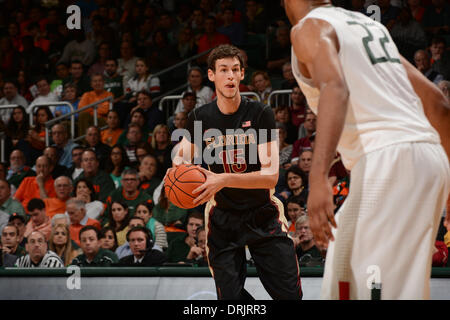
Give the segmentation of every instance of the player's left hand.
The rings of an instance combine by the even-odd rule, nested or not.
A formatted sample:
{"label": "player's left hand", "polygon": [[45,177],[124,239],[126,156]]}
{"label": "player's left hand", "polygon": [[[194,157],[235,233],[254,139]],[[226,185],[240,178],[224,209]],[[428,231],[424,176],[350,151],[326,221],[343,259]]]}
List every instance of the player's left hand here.
{"label": "player's left hand", "polygon": [[221,175],[217,174],[205,169],[198,166],[199,170],[203,172],[206,177],[206,181],[200,186],[193,191],[193,195],[194,194],[200,193],[198,197],[194,199],[193,204],[200,205],[208,201],[219,191],[225,186],[225,181]]}

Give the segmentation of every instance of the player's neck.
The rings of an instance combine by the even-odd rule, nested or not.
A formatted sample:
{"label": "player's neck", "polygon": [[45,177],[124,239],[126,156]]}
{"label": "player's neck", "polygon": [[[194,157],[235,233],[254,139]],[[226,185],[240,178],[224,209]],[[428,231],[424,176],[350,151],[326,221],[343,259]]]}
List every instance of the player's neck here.
{"label": "player's neck", "polygon": [[217,94],[217,105],[220,111],[224,114],[232,114],[236,112],[239,108],[239,106],[241,102],[241,97],[239,92],[237,92],[237,94],[232,98],[227,98],[223,97],[219,94],[218,96]]}
{"label": "player's neck", "polygon": [[295,25],[298,21],[304,18],[308,13],[314,9],[319,7],[332,5],[331,1],[329,0],[317,0],[313,1],[298,1],[296,6],[292,9],[293,13],[294,21],[290,22]]}

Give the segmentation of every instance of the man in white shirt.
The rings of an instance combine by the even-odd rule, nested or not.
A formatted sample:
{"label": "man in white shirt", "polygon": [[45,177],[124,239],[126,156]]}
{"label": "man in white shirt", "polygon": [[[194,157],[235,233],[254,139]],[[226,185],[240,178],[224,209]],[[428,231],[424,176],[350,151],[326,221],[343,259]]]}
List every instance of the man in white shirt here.
{"label": "man in white shirt", "polygon": [[[49,103],[58,102],[59,100],[58,96],[54,93],[50,91],[50,86],[48,81],[46,77],[39,77],[36,82],[36,84],[39,94],[32,102],[27,108],[27,112],[30,114],[34,111],[33,109],[35,105],[42,103]],[[53,115],[56,107],[54,104],[53,106],[49,106],[50,109]]]}
{"label": "man in white shirt", "polygon": [[[0,106],[5,105],[17,105],[22,106],[27,109],[28,103],[26,99],[22,96],[18,94],[17,84],[13,81],[6,80],[4,84],[3,91],[4,97],[0,99]],[[13,109],[0,109],[0,116],[2,121],[7,124],[11,116]]]}

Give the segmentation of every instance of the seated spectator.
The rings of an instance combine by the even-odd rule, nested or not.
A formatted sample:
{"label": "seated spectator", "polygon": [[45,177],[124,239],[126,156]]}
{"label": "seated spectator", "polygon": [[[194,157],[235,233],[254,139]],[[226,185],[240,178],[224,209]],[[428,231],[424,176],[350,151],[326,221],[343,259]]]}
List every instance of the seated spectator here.
{"label": "seated spectator", "polygon": [[72,156],[71,166],[68,168],[67,173],[72,179],[72,180],[76,180],[78,177],[83,171],[82,167],[81,166],[81,158],[82,154],[85,149],[84,147],[80,146],[75,146],[72,150],[71,156]]}
{"label": "seated spectator", "polygon": [[0,179],[0,211],[2,211],[8,214],[9,215],[13,215],[11,214],[15,213],[22,215],[25,215],[25,211],[21,203],[11,198],[11,189],[10,185],[7,180]]}
{"label": "seated spectator", "polygon": [[306,199],[304,196],[300,195],[292,195],[286,200],[287,204],[288,226],[288,232],[294,240],[295,236],[295,231],[296,231],[295,227],[297,219],[301,216],[307,215],[306,210]]}
{"label": "seated spectator", "polygon": [[136,60],[135,71],[135,76],[128,80],[125,91],[129,103],[135,103],[137,100],[137,94],[141,91],[148,91],[153,97],[161,91],[160,82],[159,77],[151,77],[151,76],[148,64],[145,59],[140,58]]}
{"label": "seated spectator", "polygon": [[100,162],[100,169],[104,169],[105,164],[111,152],[111,147],[101,142],[100,131],[99,127],[93,126],[87,128],[85,136],[85,147],[95,151],[95,153]]}
{"label": "seated spectator", "polygon": [[[130,247],[130,245],[127,240],[123,245],[119,246],[115,251],[115,252],[119,259],[121,259],[125,257],[133,254]],[[144,221],[141,217],[135,217],[137,216],[130,218],[128,224],[128,230],[130,230],[135,227],[138,226],[144,227],[145,226],[145,222]],[[158,245],[154,244],[153,247],[154,248],[158,250],[163,251],[162,250]]]}
{"label": "seated spectator", "polygon": [[97,200],[95,190],[91,182],[84,178],[82,178],[76,181],[75,188],[75,198],[76,198],[85,202],[86,216],[91,219],[101,221],[106,205],[102,202]]}
{"label": "seated spectator", "polygon": [[235,10],[231,7],[226,7],[223,11],[222,18],[224,23],[219,27],[217,29],[218,32],[227,36],[230,40],[232,45],[238,46],[243,44],[245,33],[245,31],[242,24],[234,21],[234,14]]}
{"label": "seated spectator", "polygon": [[55,179],[60,176],[68,174],[67,173],[67,167],[58,164],[60,157],[61,153],[61,149],[55,146],[50,146],[45,148],[43,153],[50,161],[50,172],[53,178],[54,179]]}
{"label": "seated spectator", "polygon": [[1,250],[0,255],[9,254],[14,256],[19,257],[26,255],[26,251],[25,248],[21,247],[20,244],[19,230],[16,226],[12,224],[7,224],[1,232],[0,246]]}
{"label": "seated spectator", "polygon": [[313,151],[309,149],[303,149],[300,154],[299,157],[298,167],[305,173],[308,175],[311,168]]}
{"label": "seated spectator", "polygon": [[35,125],[31,129],[28,136],[24,139],[31,145],[30,156],[32,161],[35,161],[38,156],[42,155],[42,153],[45,148],[45,123],[48,121],[53,119],[53,116],[48,106],[39,106],[34,114],[36,118]]}
{"label": "seated spectator", "polygon": [[[199,37],[198,44],[198,53],[201,53],[218,46],[221,44],[231,44],[230,39],[225,35],[218,32],[217,33],[216,20],[213,16],[208,16],[205,20],[204,26],[205,30],[204,34]],[[209,55],[205,55],[197,59],[198,63],[201,65],[205,64],[208,56]]]}
{"label": "seated spectator", "polygon": [[292,124],[298,129],[300,128],[300,125],[304,123],[306,114],[306,110],[308,109],[308,104],[307,106],[306,98],[301,90],[297,84],[292,88],[291,99],[291,107],[290,105],[291,120]]}
{"label": "seated spectator", "polygon": [[269,103],[268,99],[271,92],[272,92],[272,88],[269,76],[266,71],[255,71],[252,75],[251,80],[251,84],[254,89],[254,92],[257,93],[260,98],[262,103],[266,105]]}
{"label": "seated spectator", "polygon": [[[61,100],[61,101],[70,103],[73,107],[73,111],[77,110],[80,100],[77,93],[77,88],[75,84],[69,83],[64,84],[64,89],[62,93]],[[62,105],[56,105],[55,110],[55,117],[58,117],[72,112],[71,108],[65,104],[60,104]],[[76,120],[78,119],[79,115],[78,113],[74,115]]]}
{"label": "seated spectator", "polygon": [[122,172],[130,166],[129,159],[126,150],[120,145],[118,144],[113,147],[110,155],[105,166],[105,172],[109,173],[115,185],[115,190],[122,186],[121,179],[122,181]]}
{"label": "seated spectator", "polygon": [[425,11],[425,7],[422,6],[421,1],[422,0],[408,0],[407,2],[412,16],[417,22],[421,23],[423,19],[423,16]]}
{"label": "seated spectator", "polygon": [[[26,73],[32,75],[41,74],[46,71],[46,65],[48,62],[48,57],[41,49],[34,46],[34,41],[31,35],[27,35],[22,38],[23,47],[21,53],[15,52],[13,53],[15,54],[6,66],[2,66],[6,72],[7,76],[11,76],[8,71],[11,68],[18,69],[16,63],[19,62],[20,68],[23,68]],[[2,51],[6,52],[11,51],[3,47]]]}
{"label": "seated spectator", "polygon": [[61,150],[61,154],[59,158],[58,164],[67,168],[71,167],[72,161],[72,152],[73,148],[78,145],[70,140],[69,139],[68,133],[66,128],[63,124],[54,124],[51,130],[51,136],[55,146],[60,150]]}
{"label": "seated spectator", "polygon": [[91,90],[90,78],[84,72],[83,63],[77,60],[73,60],[75,61],[70,62],[69,77],[63,79],[63,85],[64,87],[69,83],[76,86],[76,90],[77,98],[82,96],[85,93]]}
{"label": "seated spectator", "polygon": [[323,257],[320,251],[316,246],[314,240],[312,232],[309,226],[309,219],[307,215],[303,215],[296,220],[295,225],[296,231],[295,236],[298,240],[294,242],[296,245],[296,251],[300,266],[304,266],[314,258],[319,259],[319,265],[323,265]]}
{"label": "seated spectator", "polygon": [[[288,89],[292,89],[297,86],[298,88],[298,85],[292,71],[291,61],[287,61],[289,62],[285,62],[282,66],[282,72],[283,80],[281,83],[281,89],[284,90]],[[283,101],[283,104],[287,104],[287,101]]]}
{"label": "seated spectator", "polygon": [[392,5],[390,0],[377,0],[377,5],[380,7],[381,11],[381,22],[390,32],[397,18],[400,13],[400,8]]}
{"label": "seated spectator", "polygon": [[[93,74],[91,77],[91,87],[94,89],[85,93],[82,96],[78,106],[79,109],[109,97],[113,97],[112,93],[105,90],[104,87],[104,78],[102,74]],[[79,118],[79,122],[78,124],[80,132],[85,132],[88,127],[93,125],[94,108],[91,108],[80,113]],[[97,114],[98,124],[100,127],[106,125],[106,116],[109,110],[110,101],[104,101],[98,105],[97,110]]]}
{"label": "seated spectator", "polygon": [[285,106],[281,105],[276,107],[273,111],[274,111],[275,121],[284,125],[286,129],[286,142],[290,144],[292,144],[296,139],[297,141],[297,129],[292,123],[290,119],[290,111],[288,106],[284,105]]}
{"label": "seated spectator", "polygon": [[40,190],[39,186],[37,182],[37,178],[43,180],[44,186],[47,196],[52,197],[56,197],[56,193],[54,187],[54,181],[50,173],[50,160],[45,156],[40,156],[36,161],[36,172],[37,176],[27,177],[22,181],[14,196],[14,198],[20,202],[25,209],[29,201],[33,198],[41,198]]}
{"label": "seated spectator", "polygon": [[248,34],[262,34],[266,33],[266,25],[267,27],[266,19],[266,15],[263,6],[256,0],[249,0],[245,1],[245,15],[243,20],[245,29]]}
{"label": "seated spectator", "polygon": [[81,267],[109,267],[119,262],[116,254],[112,251],[101,248],[100,235],[100,231],[96,228],[92,226],[84,226],[79,232],[79,236],[81,243],[81,248],[83,253],[76,257],[71,263],[71,265],[75,265]]}
{"label": "seated spectator", "polygon": [[99,237],[100,243],[100,247],[103,249],[109,250],[113,252],[115,252],[118,247],[117,238],[117,237],[112,227],[103,227],[100,231],[100,239]]}
{"label": "seated spectator", "polygon": [[98,230],[100,230],[100,224],[97,220],[91,219],[86,215],[85,201],[73,198],[66,201],[66,210],[70,220],[70,225],[69,227],[71,239],[80,247],[80,237],[79,239],[80,230],[86,226],[92,226]]}
{"label": "seated spectator", "polygon": [[182,111],[175,114],[173,118],[171,123],[168,122],[168,126],[171,134],[174,130],[179,129],[185,129],[186,127],[187,122],[188,118],[188,114],[186,112]]}
{"label": "seated spectator", "polygon": [[[50,91],[50,86],[47,78],[43,76],[39,76],[35,82],[35,83],[37,87],[39,94],[32,102],[28,107],[27,109],[27,113],[30,114],[34,113],[34,107],[36,104],[45,103],[54,103],[59,101],[59,99],[57,95]],[[55,108],[55,105],[51,106],[49,106],[53,116]]]}
{"label": "seated spectator", "polygon": [[200,267],[207,267],[209,266],[207,258],[206,247],[207,236],[205,228],[202,226],[197,228],[196,232],[195,245],[191,247],[189,252],[186,258],[185,262],[193,264]]}
{"label": "seated spectator", "polygon": [[167,122],[169,127],[170,128],[174,129],[174,119],[177,114],[181,112],[183,112],[187,115],[196,107],[197,99],[195,92],[191,92],[187,91],[188,92],[184,92],[182,96],[181,103],[179,102],[176,109],[174,113],[174,115],[170,116]]}
{"label": "seated spectator", "polygon": [[192,27],[188,25],[186,25],[180,31],[178,35],[177,50],[178,56],[183,60],[191,57],[195,55],[198,51],[197,45],[194,37],[194,33]]}
{"label": "seated spectator", "polygon": [[[136,166],[138,163],[138,159],[136,154],[137,148],[139,144],[144,142],[142,127],[138,123],[132,122],[128,126],[126,133],[126,138],[125,143],[121,144],[126,153],[128,161],[130,166]],[[135,111],[135,115],[140,114],[139,109]]]}
{"label": "seated spectator", "polygon": [[66,212],[66,202],[70,199],[73,188],[72,184],[72,180],[68,177],[64,176],[59,176],[61,177],[56,178],[54,182],[56,197],[49,197],[46,193],[42,179],[37,179],[41,194],[41,198],[44,202],[46,207],[46,215],[51,218],[56,214]]}
{"label": "seated spectator", "polygon": [[109,206],[110,210],[108,212],[108,221],[104,226],[111,226],[115,232],[118,240],[118,247],[124,244],[126,240],[126,235],[128,231],[128,223],[131,216],[129,212],[127,204],[115,201],[112,201]]}
{"label": "seated spectator", "polygon": [[111,147],[112,147],[117,143],[119,136],[123,133],[124,129],[120,127],[120,121],[118,112],[114,110],[109,110],[106,117],[106,122],[108,126],[109,127],[105,130],[101,131],[101,142]]}
{"label": "seated spectator", "polygon": [[292,158],[298,157],[302,150],[307,149],[312,147],[311,144],[311,138],[316,131],[316,119],[317,119],[316,115],[312,113],[308,113],[306,116],[305,121],[303,125],[306,131],[306,135],[305,136],[300,138],[293,143],[293,148],[292,152],[291,157]]}
{"label": "seated spectator", "polygon": [[424,27],[426,32],[433,35],[449,35],[450,33],[449,19],[450,13],[450,8],[447,1],[442,0],[436,0],[431,2],[431,5],[427,7],[424,13],[423,19],[422,23]]}
{"label": "seated spectator", "polygon": [[275,40],[269,46],[269,52],[267,64],[267,68],[270,73],[277,76],[282,76],[282,67],[285,63],[290,61],[291,57],[290,31],[289,27],[282,25],[284,26],[279,26],[276,30]]}
{"label": "seated spectator", "polygon": [[164,226],[154,218],[152,211],[154,206],[152,201],[145,201],[136,206],[135,214],[134,217],[139,217],[143,219],[145,223],[146,228],[150,230],[152,235],[152,239],[155,243],[157,245],[164,250],[168,249],[167,235]]}
{"label": "seated spectator", "polygon": [[141,162],[139,166],[139,175],[140,183],[139,188],[143,190],[153,197],[153,192],[158,186],[162,181],[156,176],[158,171],[158,161],[154,155],[149,154],[144,157]]}
{"label": "seated spectator", "polygon": [[434,36],[431,40],[431,44],[428,51],[430,52],[431,56],[430,63],[435,71],[440,72],[440,67],[438,66],[441,61],[442,63],[445,58],[446,47],[446,43],[445,38],[438,36]]}
{"label": "seated spectator", "polygon": [[[63,99],[63,92],[64,88],[63,84],[63,80],[69,77],[69,65],[65,63],[61,62],[55,65],[55,71],[56,77],[51,81],[50,86],[50,90],[57,95],[59,99]],[[59,116],[56,113],[55,111],[55,116]]]}
{"label": "seated spectator", "polygon": [[119,265],[124,266],[148,266],[146,267],[155,266],[161,266],[167,259],[166,255],[162,252],[153,248],[153,243],[151,234],[149,230],[142,226],[138,226],[130,229],[127,234],[127,240],[130,245],[130,248],[133,254],[123,258],[119,260]]}
{"label": "seated spectator", "polygon": [[90,40],[86,39],[84,31],[75,29],[71,31],[73,33],[74,39],[66,44],[62,55],[59,62],[63,62],[68,63],[74,61],[80,61],[83,65],[88,66],[92,64],[95,58],[95,47],[94,43]]}
{"label": "seated spectator", "polygon": [[151,150],[151,146],[147,143],[142,143],[142,142],[138,144],[136,148],[136,156],[138,163],[133,167],[137,169],[141,163],[145,156],[149,155],[152,151]]}
{"label": "seated spectator", "polygon": [[[51,223],[53,229],[56,225],[61,225],[70,226],[70,220],[69,216],[65,213],[61,214],[55,214],[51,219]],[[72,239],[73,244],[75,244]]]}
{"label": "seated spectator", "polygon": [[306,202],[308,191],[307,193],[308,183],[308,177],[300,168],[295,166],[291,166],[285,173],[285,178],[287,185],[287,190],[282,192],[282,196],[286,199],[292,196],[301,196],[304,200]]}
{"label": "seated spectator", "polygon": [[112,93],[114,97],[113,103],[115,104],[121,101],[125,98],[125,94],[123,76],[118,73],[118,64],[117,60],[112,58],[108,58],[105,63],[105,70],[104,74],[105,86],[105,90]]}
{"label": "seated spectator", "polygon": [[9,218],[8,224],[15,225],[19,232],[18,236],[18,240],[19,246],[23,247],[24,249],[26,241],[26,240],[24,235],[26,230],[26,219],[24,215],[16,214],[18,213],[13,213]]}
{"label": "seated spectator", "polygon": [[196,232],[198,228],[204,225],[204,217],[202,213],[194,211],[195,212],[190,213],[187,219],[187,232],[185,236],[177,238],[170,242],[167,250],[168,262],[178,262],[186,260],[189,253],[191,249],[195,244],[196,238]]}
{"label": "seated spectator", "polygon": [[88,75],[90,76],[93,74],[98,73],[102,74],[105,72],[105,68],[106,62],[111,55],[111,51],[109,43],[103,42],[99,44],[97,52],[97,60],[90,67],[88,71]]}
{"label": "seated spectator", "polygon": [[430,59],[430,57],[428,53],[424,50],[417,50],[414,56],[414,61],[417,68],[426,77],[431,81],[437,85],[440,81],[444,80],[443,76],[436,71],[431,68]]}
{"label": "seated spectator", "polygon": [[[151,132],[155,127],[156,125],[164,123],[164,117],[163,113],[159,109],[157,104],[153,104],[152,101],[151,94],[147,91],[140,91],[137,96],[137,103],[136,107],[132,108],[129,119],[131,119],[126,123],[133,122],[140,122],[133,118],[136,111],[139,110],[143,111],[143,122],[141,125],[144,134],[143,138],[147,141],[147,132]],[[121,140],[119,137],[119,142]]]}
{"label": "seated spectator", "polygon": [[112,209],[111,205],[116,202],[126,204],[128,208],[128,212],[130,216],[134,216],[135,210],[138,204],[152,199],[151,195],[140,189],[139,188],[140,181],[138,170],[131,168],[122,171],[122,186],[112,192],[108,197],[106,201],[108,206],[107,211],[108,212]]}
{"label": "seated spectator", "polygon": [[29,216],[31,217],[30,220],[26,226],[24,237],[27,238],[34,232],[37,231],[41,232],[45,237],[46,241],[49,239],[51,231],[51,222],[50,218],[46,214],[46,209],[44,201],[38,198],[32,198],[28,203],[27,208]]}
{"label": "seated spectator", "polygon": [[58,255],[52,251],[48,249],[46,237],[42,232],[38,231],[34,231],[28,236],[27,240],[26,249],[28,253],[27,255],[21,257],[16,261],[15,266],[21,268],[32,268],[36,267],[43,268],[60,268],[64,267],[64,263],[63,263]]}
{"label": "seated spectator", "polygon": [[19,106],[13,109],[11,117],[7,123],[5,130],[6,136],[6,150],[10,152],[16,149],[21,150],[22,154],[26,155],[25,159],[30,159],[29,165],[31,162],[31,152],[32,154],[31,146],[29,140],[29,133],[30,127],[28,115],[24,107]]}
{"label": "seated spectator", "polygon": [[19,187],[20,183],[27,177],[36,175],[35,173],[30,167],[25,165],[25,156],[21,150],[15,149],[10,155],[10,166],[8,169],[6,177],[9,183],[14,186],[15,191]]}
{"label": "seated spectator", "polygon": [[203,84],[203,72],[200,68],[195,66],[189,69],[187,78],[188,86],[185,92],[183,92],[183,99],[178,102],[175,112],[185,111],[189,113],[193,109],[186,105],[187,101],[183,101],[185,98],[184,94],[187,92],[191,92],[195,93],[195,98],[196,100],[195,107],[198,107],[213,101],[214,91],[209,87]]}
{"label": "seated spectator", "polygon": [[128,41],[122,41],[120,45],[120,57],[118,60],[118,74],[123,76],[124,83],[127,83],[129,79],[133,78],[135,75],[135,68],[138,57],[134,56],[134,50],[132,42]]}
{"label": "seated spectator", "polygon": [[53,226],[49,241],[49,249],[58,255],[63,262],[64,266],[68,266],[72,260],[80,254],[81,254],[81,250],[73,248],[68,225],[64,224],[58,224]]}
{"label": "seated spectator", "polygon": [[288,144],[286,141],[287,135],[287,131],[285,125],[282,123],[277,122],[276,127],[279,131],[279,161],[280,167],[282,167],[286,169],[290,166],[290,161],[292,150],[292,144]]}
{"label": "seated spectator", "polygon": [[166,172],[172,165],[171,154],[173,146],[170,139],[169,130],[167,126],[163,124],[159,124],[161,125],[156,126],[154,130],[152,135],[152,139],[151,143],[152,149],[158,161],[158,168],[159,170],[157,175],[159,178],[163,178]]}
{"label": "seated spectator", "polygon": [[[3,85],[3,96],[0,100],[0,106],[7,105],[17,105],[26,108],[28,107],[28,103],[26,99],[18,93],[18,85],[14,82],[16,81],[6,80]],[[14,109],[0,109],[0,118],[6,125],[10,119]]]}
{"label": "seated spectator", "polygon": [[85,178],[91,182],[94,187],[96,194],[97,199],[101,201],[105,201],[109,194],[114,190],[115,190],[114,183],[109,175],[104,171],[99,169],[99,161],[95,152],[90,149],[88,149],[83,152],[82,157],[82,165],[83,171],[75,181],[74,183],[81,179]]}

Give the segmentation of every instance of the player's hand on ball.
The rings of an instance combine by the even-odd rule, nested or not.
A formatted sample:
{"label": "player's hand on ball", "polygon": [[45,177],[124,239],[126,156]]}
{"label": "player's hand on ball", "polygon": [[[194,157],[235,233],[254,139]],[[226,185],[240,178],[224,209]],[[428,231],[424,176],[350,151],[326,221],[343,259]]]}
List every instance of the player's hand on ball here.
{"label": "player's hand on ball", "polygon": [[222,175],[214,173],[210,171],[203,168],[199,167],[199,170],[203,172],[206,177],[206,181],[200,186],[194,190],[193,189],[193,194],[200,194],[193,202],[197,205],[201,205],[209,200],[219,191],[225,186],[225,181]]}
{"label": "player's hand on ball", "polygon": [[331,186],[326,178],[314,179],[310,182],[310,190],[307,203],[308,213],[310,220],[310,227],[317,245],[322,248],[327,248],[329,240],[334,241],[331,226],[337,229],[337,226],[334,217],[334,207]]}

